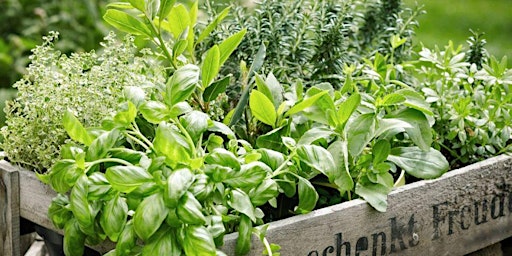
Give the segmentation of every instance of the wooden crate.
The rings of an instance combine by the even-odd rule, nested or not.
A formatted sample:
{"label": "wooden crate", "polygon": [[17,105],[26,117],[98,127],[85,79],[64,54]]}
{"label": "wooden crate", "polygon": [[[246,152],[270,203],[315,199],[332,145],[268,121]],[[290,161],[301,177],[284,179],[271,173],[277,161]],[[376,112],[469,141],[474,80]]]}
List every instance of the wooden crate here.
{"label": "wooden crate", "polygon": [[[477,251],[512,236],[512,157],[503,155],[450,172],[437,179],[412,183],[395,190],[388,197],[388,211],[384,213],[377,212],[362,200],[355,200],[314,211],[310,213],[271,223],[267,235],[268,241],[282,245],[281,255],[296,255],[313,256],[334,255],[338,256],[347,255],[462,255]],[[4,247],[4,255],[15,246],[16,221],[12,221],[18,215],[47,228],[54,229],[46,214],[49,204],[55,193],[47,186],[39,182],[33,173],[0,161],[0,178],[17,185],[15,178],[19,177],[19,204],[16,203],[16,190],[9,192],[11,196],[10,220],[7,233],[13,234],[11,240],[1,240],[6,244],[14,244],[9,247]],[[226,235],[224,250],[232,253],[236,240],[236,234]],[[262,246],[254,237],[251,255],[261,255]],[[94,248],[104,252],[113,246],[106,243]],[[0,228],[5,224],[0,222]]]}

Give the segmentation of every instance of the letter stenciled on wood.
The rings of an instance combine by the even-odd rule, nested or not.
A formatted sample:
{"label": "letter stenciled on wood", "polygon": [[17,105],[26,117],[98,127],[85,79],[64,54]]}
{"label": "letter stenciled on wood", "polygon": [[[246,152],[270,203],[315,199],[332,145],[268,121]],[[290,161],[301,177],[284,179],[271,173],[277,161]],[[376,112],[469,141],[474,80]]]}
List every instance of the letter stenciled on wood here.
{"label": "letter stenciled on wood", "polygon": [[[475,207],[474,222],[477,226],[478,225],[488,222],[487,218],[488,208],[488,203],[487,199],[484,198],[481,202],[475,201],[474,204]],[[482,207],[481,210],[482,210],[480,215],[480,207],[479,209],[480,203]]]}
{"label": "letter stenciled on wood", "polygon": [[415,225],[417,222],[414,218],[414,214],[412,214],[408,223],[408,230],[409,234],[411,237],[409,241],[409,246],[412,247],[416,246],[419,244],[419,240],[418,236],[415,232]]}
{"label": "letter stenciled on wood", "polygon": [[322,256],[327,256],[329,254],[333,253],[335,250],[333,246],[330,246],[326,247],[323,251]]}
{"label": "letter stenciled on wood", "polygon": [[[373,244],[372,252],[372,256],[376,256],[379,254],[377,254],[379,250],[380,247],[380,255],[386,255],[387,248],[386,245],[386,234],[383,232],[379,232],[381,233],[376,233],[372,234],[372,246]],[[380,238],[380,244],[379,241],[379,236]]]}
{"label": "letter stenciled on wood", "polygon": [[366,237],[360,237],[357,241],[356,243],[355,256],[361,256],[360,253],[365,251],[368,250],[369,245],[368,244],[368,238]]}
{"label": "letter stenciled on wood", "polygon": [[[468,230],[471,224],[471,208],[469,205],[465,205],[461,208],[460,213],[460,226],[462,230]],[[469,220],[469,221],[466,220],[470,219]]]}
{"label": "letter stenciled on wood", "polygon": [[342,238],[342,234],[341,232],[336,234],[336,256],[342,256],[342,248],[345,247],[345,254],[343,255],[349,256],[351,252],[351,247],[349,242],[343,242]]}
{"label": "letter stenciled on wood", "polygon": [[[500,217],[505,216],[504,209],[505,200],[505,196],[503,195],[496,195],[492,198],[491,203],[491,217],[492,219],[496,219]],[[495,208],[498,207],[498,209]],[[496,201],[499,200],[498,202]]]}
{"label": "letter stenciled on wood", "polygon": [[[405,230],[404,225],[399,224],[397,221],[396,217],[392,217],[394,218],[390,218],[391,224],[391,248],[390,252],[393,253],[399,251],[401,251],[407,249],[407,248],[404,241],[403,236],[405,232],[403,231]],[[396,239],[397,240],[400,248],[398,249],[395,243]]]}
{"label": "letter stenciled on wood", "polygon": [[450,235],[454,234],[454,230],[455,218],[456,217],[459,215],[459,211],[457,210],[449,210],[448,213],[448,235]]}
{"label": "letter stenciled on wood", "polygon": [[440,224],[445,222],[445,215],[442,213],[441,206],[445,206],[448,205],[448,202],[444,202],[442,203],[436,204],[432,206],[433,208],[433,216],[432,221],[434,232],[432,240],[435,240],[441,237],[442,234]]}

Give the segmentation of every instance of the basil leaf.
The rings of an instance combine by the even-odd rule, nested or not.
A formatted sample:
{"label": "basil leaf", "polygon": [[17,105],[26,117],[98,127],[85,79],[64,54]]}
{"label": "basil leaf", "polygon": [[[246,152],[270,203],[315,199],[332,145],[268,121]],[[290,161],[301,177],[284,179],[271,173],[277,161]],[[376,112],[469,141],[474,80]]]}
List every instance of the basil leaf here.
{"label": "basil leaf", "polygon": [[304,178],[299,176],[298,188],[299,202],[299,203],[295,211],[297,213],[304,214],[309,212],[313,210],[315,207],[318,200],[319,196],[314,187],[308,180]]}
{"label": "basil leaf", "polygon": [[180,122],[187,131],[194,141],[195,142],[199,141],[200,138],[202,138],[202,134],[208,129],[209,124],[211,121],[208,115],[202,112],[198,111],[191,111],[180,118]]}
{"label": "basil leaf", "polygon": [[264,204],[269,200],[278,196],[279,192],[279,187],[275,181],[271,179],[265,179],[257,186],[249,191],[248,196],[250,197],[251,203],[255,206],[259,206]]}
{"label": "basil leaf", "polygon": [[96,138],[87,149],[86,157],[86,161],[90,161],[89,162],[100,159],[105,157],[110,149],[114,147],[121,137],[119,130],[115,129],[109,132],[105,132]]}
{"label": "basil leaf", "polygon": [[149,255],[181,256],[181,248],[177,240],[176,231],[171,228],[167,226],[161,226],[160,228],[151,238],[144,246],[142,251],[142,255],[146,255],[151,256]]}
{"label": "basil leaf", "polygon": [[204,162],[207,164],[215,164],[223,166],[229,167],[235,170],[240,170],[241,165],[239,161],[233,153],[223,148],[216,148],[211,153],[206,156]]}
{"label": "basil leaf", "polygon": [[153,143],[154,150],[158,154],[166,157],[166,163],[174,168],[180,163],[188,163],[189,159],[191,158],[190,154],[190,150],[184,136],[174,129],[169,124],[161,122],[156,130],[156,134]]}
{"label": "basil leaf", "polygon": [[252,225],[251,219],[247,216],[242,214],[240,217],[240,222],[238,228],[238,237],[236,243],[235,250],[235,254],[238,255],[243,255],[247,254],[250,250],[251,245]]}
{"label": "basil leaf", "polygon": [[191,256],[216,255],[216,249],[214,241],[212,236],[205,227],[201,226],[192,225],[188,225],[182,230],[182,234],[181,236],[183,240],[182,245],[186,256]]}
{"label": "basil leaf", "polygon": [[129,255],[136,244],[137,237],[135,232],[133,223],[133,219],[131,219],[125,224],[123,229],[119,236],[117,241],[115,250],[116,250],[117,255]]}
{"label": "basil leaf", "polygon": [[199,80],[199,69],[196,65],[188,64],[175,71],[168,81],[166,86],[165,97],[165,103],[170,107],[171,107],[180,102],[187,100],[194,91]]}
{"label": "basil leaf", "polygon": [[182,168],[174,171],[170,174],[167,180],[167,186],[165,187],[164,200],[166,206],[170,208],[176,208],[181,197],[185,194],[188,189],[192,184],[194,180],[194,175],[190,170],[186,168]]}
{"label": "basil leaf", "polygon": [[192,193],[187,193],[182,196],[176,209],[176,213],[180,220],[187,224],[204,225],[206,222],[205,216],[202,212],[202,206],[198,200],[194,196]]}
{"label": "basil leaf", "polygon": [[161,193],[157,193],[145,198],[139,205],[136,210],[133,219],[134,229],[136,233],[141,239],[145,241],[149,241],[149,238],[158,230],[168,214],[169,210],[164,203],[163,196]]}
{"label": "basil leaf", "polygon": [[261,182],[268,174],[272,173],[272,170],[268,166],[261,162],[257,161],[253,162],[241,166],[240,171],[233,172],[233,176],[225,180],[224,183],[228,184],[234,188],[245,188],[255,186]]}
{"label": "basil leaf", "polygon": [[70,208],[79,225],[81,230],[86,234],[91,235],[95,235],[94,225],[96,216],[87,198],[88,190],[88,177],[84,173],[77,181],[71,191],[70,198]]}
{"label": "basil leaf", "polygon": [[128,211],[128,206],[124,198],[121,197],[119,192],[115,197],[108,201],[103,207],[102,212],[100,218],[100,224],[103,229],[105,233],[113,242],[117,242],[119,236],[123,229],[127,219]]}
{"label": "basil leaf", "polygon": [[48,210],[48,215],[52,222],[57,228],[62,229],[64,228],[66,223],[70,221],[73,217],[73,215],[69,208],[69,200],[66,196],[62,194],[58,194],[55,198],[53,198]]}
{"label": "basil leaf", "polygon": [[[329,151],[319,146],[313,145],[302,145],[297,148],[297,155],[300,160],[312,168],[328,177],[331,182],[336,178],[336,167],[332,156]],[[307,178],[312,178],[311,176]]]}
{"label": "basil leaf", "polygon": [[85,246],[85,241],[86,235],[81,231],[78,223],[76,219],[72,218],[71,220],[67,222],[64,228],[64,232],[63,247],[65,255],[83,255],[84,250]]}
{"label": "basil leaf", "polygon": [[49,177],[48,181],[51,186],[55,191],[59,193],[64,194],[70,190],[75,184],[77,179],[84,174],[84,170],[79,168],[74,160],[67,159],[63,159],[56,162],[51,168],[49,173],[47,177]]}
{"label": "basil leaf", "polygon": [[125,193],[129,193],[137,188],[141,185],[146,182],[152,181],[153,177],[149,172],[142,168],[137,166],[114,166],[107,169],[105,176],[115,190]]}
{"label": "basil leaf", "polygon": [[169,108],[163,103],[156,101],[145,101],[140,107],[140,111],[142,115],[147,121],[151,123],[156,124],[160,123],[160,122],[169,120],[171,117],[171,112]]}
{"label": "basil leaf", "polygon": [[229,193],[228,201],[228,205],[237,211],[246,215],[254,222],[256,222],[256,219],[254,210],[254,206],[253,206],[249,197],[245,192],[238,188],[233,190]]}
{"label": "basil leaf", "polygon": [[70,110],[68,110],[64,113],[63,120],[63,125],[65,130],[70,137],[70,138],[83,144],[87,146],[88,146],[92,143],[93,139],[88,133],[87,131],[80,122],[73,114]]}

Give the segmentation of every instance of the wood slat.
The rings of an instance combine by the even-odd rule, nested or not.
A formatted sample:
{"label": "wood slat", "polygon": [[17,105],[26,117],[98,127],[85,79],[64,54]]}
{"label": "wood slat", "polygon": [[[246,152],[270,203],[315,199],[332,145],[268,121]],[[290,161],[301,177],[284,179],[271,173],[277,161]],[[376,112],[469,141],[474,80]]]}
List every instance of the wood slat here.
{"label": "wood slat", "polygon": [[19,211],[20,207],[19,192],[19,178],[17,170],[4,165],[0,164],[0,255],[6,255],[20,256],[20,216]]}

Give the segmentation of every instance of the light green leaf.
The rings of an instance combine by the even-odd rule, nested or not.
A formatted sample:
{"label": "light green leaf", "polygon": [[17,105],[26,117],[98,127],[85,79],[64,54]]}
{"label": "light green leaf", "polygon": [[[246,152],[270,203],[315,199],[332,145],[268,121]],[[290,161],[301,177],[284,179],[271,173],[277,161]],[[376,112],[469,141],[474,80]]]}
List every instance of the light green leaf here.
{"label": "light green leaf", "polygon": [[149,122],[155,124],[157,124],[163,121],[167,121],[171,118],[171,114],[169,109],[168,106],[161,102],[157,101],[148,101],[143,103],[140,107],[140,111],[143,117]]}
{"label": "light green leaf", "polygon": [[238,235],[235,248],[235,254],[238,255],[244,255],[248,253],[250,251],[251,243],[252,228],[253,226],[250,217],[249,217],[245,215],[241,215],[240,218],[240,222],[238,226]]}
{"label": "light green leaf", "polygon": [[298,187],[299,203],[295,211],[297,213],[304,214],[309,212],[313,210],[315,207],[318,200],[319,196],[314,187],[308,180],[302,177],[297,177],[299,178]]}
{"label": "light green leaf", "polygon": [[145,35],[151,37],[152,35],[150,30],[144,23],[137,19],[124,12],[114,9],[108,9],[103,17],[106,22],[118,29],[124,32],[136,35]]}
{"label": "light green leaf", "polygon": [[219,62],[219,66],[221,66],[226,62],[229,57],[238,46],[242,40],[247,31],[248,30],[244,29],[232,35],[219,44],[220,56]]}
{"label": "light green leaf", "polygon": [[167,164],[174,168],[177,164],[182,163],[188,163],[188,161],[191,157],[189,146],[186,141],[185,137],[177,131],[169,124],[162,122],[156,130],[156,134],[153,143],[153,147],[156,153],[160,156],[165,156]]}
{"label": "light green leaf", "polygon": [[219,47],[216,45],[212,46],[207,52],[202,64],[202,68],[201,72],[203,89],[207,88],[215,78],[217,75],[219,71],[220,67],[220,54]]}
{"label": "light green leaf", "polygon": [[63,126],[70,138],[83,144],[87,146],[91,145],[93,139],[82,125],[80,122],[73,114],[70,110],[68,110],[64,113],[63,120]]}
{"label": "light green leaf", "polygon": [[108,168],[105,174],[106,179],[107,179],[115,190],[125,193],[129,193],[136,189],[141,185],[146,182],[152,181],[153,178],[151,174],[144,169],[140,167],[136,166],[119,166],[121,165]]}
{"label": "light green leaf", "polygon": [[409,174],[422,179],[431,179],[439,177],[449,169],[449,164],[445,157],[438,151],[431,148],[427,152],[417,147],[400,147],[398,148],[393,148],[390,155],[388,156],[388,160],[394,163],[403,169]]}
{"label": "light green leaf", "polygon": [[180,122],[187,131],[194,141],[197,142],[201,138],[203,133],[208,130],[208,127],[211,120],[208,115],[200,111],[192,111],[179,118]]}
{"label": "light green leaf", "polygon": [[63,249],[65,255],[83,255],[85,244],[86,235],[81,231],[79,226],[77,220],[74,218],[67,222],[64,228]]}
{"label": "light green leaf", "polygon": [[279,187],[277,183],[272,179],[264,179],[259,185],[254,188],[250,190],[248,194],[250,198],[253,205],[256,206],[260,206],[266,203],[271,199],[277,197],[279,193]]}
{"label": "light green leaf", "polygon": [[391,189],[381,184],[375,184],[371,183],[362,185],[364,184],[357,183],[356,186],[355,193],[360,196],[366,201],[374,208],[378,211],[385,212],[387,208],[388,203],[387,202],[387,196]]}
{"label": "light green leaf", "polygon": [[388,155],[390,154],[391,148],[391,144],[386,140],[380,140],[372,147],[373,163],[375,165],[376,165],[383,162],[387,160]]}
{"label": "light green leaf", "polygon": [[422,112],[427,115],[433,115],[433,113],[431,109],[430,108],[430,104],[426,102],[426,101],[423,96],[419,93],[411,89],[403,89],[398,91],[395,93],[403,95],[406,99],[406,100],[403,105],[413,108]]}
{"label": "light green leaf", "polygon": [[352,191],[354,187],[354,182],[352,178],[350,173],[349,166],[348,149],[347,142],[339,140],[332,143],[327,150],[331,153],[337,170],[333,183],[337,186],[341,194],[343,194],[348,191]]}
{"label": "light green leaf", "polygon": [[308,145],[320,139],[324,139],[328,140],[331,136],[335,135],[336,133],[328,128],[323,126],[319,127],[315,127],[305,132],[301,137],[297,143],[299,145]]}
{"label": "light green leaf", "polygon": [[203,225],[206,223],[206,219],[202,211],[202,206],[200,203],[192,193],[188,192],[182,196],[176,209],[176,213],[180,220],[186,224],[195,225]]}
{"label": "light green leaf", "polygon": [[275,126],[277,115],[275,108],[271,100],[262,93],[254,89],[251,93],[249,103],[251,112],[255,117],[258,120],[264,123],[273,127]]}
{"label": "light green leaf", "polygon": [[135,119],[137,115],[137,109],[135,105],[130,101],[126,102],[126,103],[122,104],[122,110],[118,111],[115,115],[114,118],[114,122],[121,125],[123,127],[129,127],[130,124],[135,121]]}
{"label": "light green leaf", "polygon": [[230,83],[231,75],[230,75],[223,78],[212,83],[204,90],[203,95],[203,99],[205,102],[209,102],[216,99],[220,94],[225,92],[227,87]]}
{"label": "light green leaf", "polygon": [[239,171],[235,172],[232,177],[230,177],[223,182],[235,188],[246,188],[253,187],[259,184],[266,176],[273,171],[265,164],[256,160],[255,162],[251,162],[247,164],[242,165]]}
{"label": "light green leaf", "polygon": [[358,107],[359,106],[361,102],[361,98],[360,94],[356,93],[347,98],[343,103],[341,103],[338,109],[337,116],[338,126],[341,127],[347,122],[350,117]]}
{"label": "light green leaf", "polygon": [[194,91],[199,80],[199,68],[196,66],[191,64],[187,64],[174,72],[174,73],[167,83],[166,87],[165,102],[170,107],[180,102],[187,100],[191,96]]}
{"label": "light green leaf", "polygon": [[240,189],[238,188],[232,190],[229,194],[228,203],[229,206],[239,212],[246,215],[248,217],[254,222],[256,222],[255,211],[254,213],[254,208],[248,195]]}
{"label": "light green leaf", "polygon": [[116,251],[117,255],[128,255],[136,245],[137,236],[134,230],[133,223],[133,219],[131,219],[125,224],[123,229],[121,233],[118,238],[116,246]]}
{"label": "light green leaf", "polygon": [[[190,23],[190,18],[189,13],[186,8],[183,4],[177,4],[171,9],[168,18],[169,21],[167,29],[172,33],[175,39],[175,40],[179,39],[181,34],[189,27]],[[190,34],[193,31],[189,31]]]}
{"label": "light green leaf", "polygon": [[302,111],[305,109],[314,105],[316,101],[320,99],[320,98],[328,93],[328,91],[323,91],[321,92],[316,94],[310,97],[306,98],[292,107],[285,113],[285,117],[287,117]]}
{"label": "light green leaf", "polygon": [[279,82],[272,72],[270,72],[267,76],[265,83],[269,89],[271,93],[271,98],[270,98],[273,102],[275,107],[276,106],[280,106],[283,101],[283,87]]}
{"label": "light green leaf", "polygon": [[214,164],[232,168],[234,170],[239,171],[241,167],[241,165],[239,161],[233,153],[223,148],[216,148],[210,153],[206,156],[204,162],[207,164]]}
{"label": "light green leaf", "polygon": [[164,190],[164,201],[166,206],[170,208],[176,208],[181,197],[185,194],[188,189],[192,184],[194,180],[193,173],[189,169],[185,168],[181,168],[172,172],[169,176],[167,180],[167,185]]}
{"label": "light green leaf", "polygon": [[86,157],[86,161],[92,161],[100,159],[105,157],[110,149],[113,148],[121,137],[120,132],[116,129],[106,132],[96,138],[87,149]]}
{"label": "light green leaf", "polygon": [[334,181],[336,177],[336,168],[334,160],[330,152],[323,148],[319,146],[315,145],[301,145],[297,147],[297,155],[300,160],[312,168],[328,177],[330,181]]}
{"label": "light green leaf", "polygon": [[414,143],[420,148],[425,151],[428,151],[433,141],[432,135],[432,131],[428,120],[425,114],[415,109],[406,109],[393,116],[395,118],[401,120],[410,124],[410,127],[404,127],[405,132],[406,132]]}
{"label": "light green leaf", "polygon": [[400,104],[406,101],[406,97],[404,96],[399,93],[392,93],[385,96],[381,100],[379,105],[382,106],[390,106]]}
{"label": "light green leaf", "polygon": [[88,180],[87,175],[83,174],[77,181],[71,191],[70,198],[70,208],[79,225],[81,230],[85,233],[89,235],[94,235],[95,232],[94,229],[95,218],[96,216],[87,198],[88,190]]}
{"label": "light green leaf", "polygon": [[149,238],[158,230],[165,219],[168,213],[169,209],[165,207],[163,197],[161,193],[157,193],[145,198],[139,205],[135,211],[135,213],[133,216],[133,225],[135,233],[144,241],[149,242]]}
{"label": "light green leaf", "polygon": [[125,199],[121,197],[119,192],[115,197],[108,201],[103,207],[100,217],[100,224],[104,231],[111,241],[116,242],[124,227],[127,220],[128,212],[128,206]]}
{"label": "light green leaf", "polygon": [[145,1],[143,0],[127,0],[132,6],[142,12],[146,11],[145,10]]}
{"label": "light green leaf", "polygon": [[181,249],[176,236],[176,231],[170,227],[162,225],[158,230],[144,246],[142,250],[142,256],[151,256],[155,255],[170,256],[181,256]]}
{"label": "light green leaf", "polygon": [[169,14],[172,8],[173,8],[176,1],[177,0],[160,0],[159,13],[158,15],[161,20],[166,19]]}
{"label": "light green leaf", "polygon": [[348,148],[349,152],[352,157],[357,158],[368,144],[374,136],[376,125],[375,114],[371,113],[359,115],[347,124],[346,131],[346,136],[348,139]]}
{"label": "light green leaf", "polygon": [[182,244],[185,255],[190,256],[195,256],[216,255],[216,249],[214,241],[212,236],[204,226],[189,225],[184,228],[181,236],[183,240],[181,244]]}
{"label": "light green leaf", "polygon": [[197,44],[201,43],[204,39],[208,37],[208,36],[229,13],[230,9],[230,7],[227,7],[221,11],[210,24],[208,24],[206,28],[201,32],[197,39],[196,44]]}

